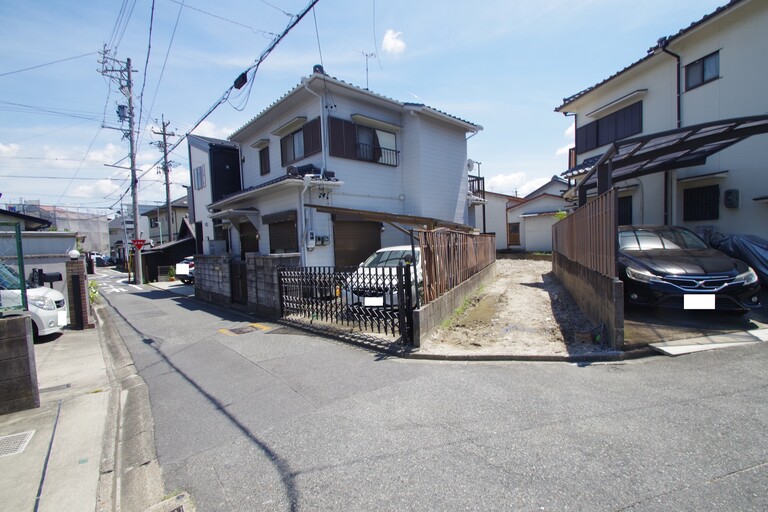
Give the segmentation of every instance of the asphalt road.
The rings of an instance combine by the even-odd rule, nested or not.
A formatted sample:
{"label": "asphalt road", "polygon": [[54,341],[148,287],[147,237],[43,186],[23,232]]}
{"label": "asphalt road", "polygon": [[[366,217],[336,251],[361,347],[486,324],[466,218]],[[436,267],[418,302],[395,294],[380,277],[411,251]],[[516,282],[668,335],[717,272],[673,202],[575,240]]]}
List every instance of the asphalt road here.
{"label": "asphalt road", "polygon": [[768,345],[760,344],[669,358],[659,357],[618,364],[573,365],[561,363],[454,363],[399,360],[263,322],[254,328],[244,317],[147,287],[106,294],[119,331],[149,389],[157,450],[167,491],[189,491],[199,511],[318,510],[768,510],[768,484]]}

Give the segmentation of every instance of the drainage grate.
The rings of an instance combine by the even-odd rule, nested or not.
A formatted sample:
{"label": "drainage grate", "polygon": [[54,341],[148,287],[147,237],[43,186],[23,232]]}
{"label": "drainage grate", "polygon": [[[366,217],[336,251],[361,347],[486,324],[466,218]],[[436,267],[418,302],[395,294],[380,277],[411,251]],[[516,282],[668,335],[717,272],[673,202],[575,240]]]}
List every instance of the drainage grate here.
{"label": "drainage grate", "polygon": [[32,431],[0,437],[0,457],[18,454],[24,450],[36,431]]}

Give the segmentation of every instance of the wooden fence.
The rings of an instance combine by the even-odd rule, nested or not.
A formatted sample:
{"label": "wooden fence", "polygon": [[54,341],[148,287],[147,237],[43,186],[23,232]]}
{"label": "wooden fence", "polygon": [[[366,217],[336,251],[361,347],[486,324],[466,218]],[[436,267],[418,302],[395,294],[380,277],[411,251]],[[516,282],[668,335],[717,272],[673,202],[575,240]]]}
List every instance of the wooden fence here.
{"label": "wooden fence", "polygon": [[431,231],[415,231],[419,241],[423,282],[423,304],[427,304],[479,272],[494,262],[496,258],[495,241],[495,235],[491,234],[475,235],[442,229]]}
{"label": "wooden fence", "polygon": [[553,226],[553,251],[558,253],[588,268],[606,276],[617,277],[617,224],[618,194],[614,188],[596,198]]}

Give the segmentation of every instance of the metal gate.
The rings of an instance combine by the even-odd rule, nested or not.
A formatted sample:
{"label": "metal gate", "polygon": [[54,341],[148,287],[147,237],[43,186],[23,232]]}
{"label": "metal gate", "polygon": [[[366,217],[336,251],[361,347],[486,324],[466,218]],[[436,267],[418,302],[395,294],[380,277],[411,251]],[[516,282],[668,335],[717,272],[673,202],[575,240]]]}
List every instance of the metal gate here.
{"label": "metal gate", "polygon": [[235,261],[230,263],[231,279],[231,288],[232,302],[239,304],[247,304],[247,270],[245,262]]}
{"label": "metal gate", "polygon": [[281,314],[283,318],[296,317],[307,319],[325,327],[344,327],[346,333],[351,328],[359,333],[384,334],[397,344],[406,345],[412,343],[414,297],[417,292],[414,268],[410,264],[393,267],[281,267],[278,271],[279,278]]}

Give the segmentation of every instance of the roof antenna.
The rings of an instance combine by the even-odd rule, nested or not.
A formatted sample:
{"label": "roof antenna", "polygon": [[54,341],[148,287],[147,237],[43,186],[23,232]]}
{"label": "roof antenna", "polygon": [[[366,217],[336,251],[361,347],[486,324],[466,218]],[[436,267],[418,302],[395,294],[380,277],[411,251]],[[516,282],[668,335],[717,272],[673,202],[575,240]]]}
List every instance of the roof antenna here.
{"label": "roof antenna", "polygon": [[361,51],[360,53],[365,57],[366,61],[366,68],[365,66],[366,74],[366,90],[369,90],[369,71],[368,60],[373,57],[377,57],[375,52],[370,53],[366,53]]}

